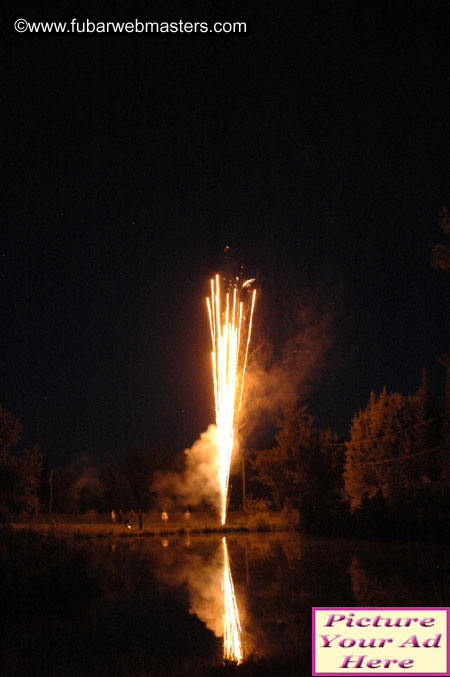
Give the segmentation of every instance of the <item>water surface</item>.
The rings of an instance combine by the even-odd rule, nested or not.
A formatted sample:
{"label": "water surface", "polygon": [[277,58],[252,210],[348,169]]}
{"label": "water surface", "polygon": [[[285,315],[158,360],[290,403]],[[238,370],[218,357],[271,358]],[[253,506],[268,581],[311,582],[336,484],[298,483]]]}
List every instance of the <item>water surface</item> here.
{"label": "water surface", "polygon": [[[101,537],[90,539],[66,539],[14,533],[4,537],[0,550],[2,607],[6,610],[1,621],[0,647],[3,663],[2,675],[165,675],[202,675],[223,663],[224,565],[224,542],[221,534],[199,535]],[[311,675],[311,607],[332,605],[373,606],[445,606],[450,598],[450,548],[442,545],[318,539],[295,533],[263,533],[255,534],[227,534],[226,542],[240,625],[244,662],[239,671],[245,673],[252,661],[261,661],[261,665],[289,664],[289,675]],[[270,674],[262,669],[254,674]]]}

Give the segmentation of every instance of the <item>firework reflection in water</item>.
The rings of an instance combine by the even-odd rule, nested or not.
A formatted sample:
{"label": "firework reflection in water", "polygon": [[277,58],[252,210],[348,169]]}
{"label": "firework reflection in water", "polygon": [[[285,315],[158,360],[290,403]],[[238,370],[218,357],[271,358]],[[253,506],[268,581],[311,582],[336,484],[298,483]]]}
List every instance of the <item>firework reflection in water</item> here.
{"label": "firework reflection in water", "polygon": [[235,431],[237,426],[239,411],[242,401],[246,365],[251,334],[253,313],[256,295],[256,291],[250,292],[249,288],[253,280],[248,280],[241,286],[241,295],[248,300],[244,303],[236,286],[232,289],[232,293],[226,292],[224,304],[220,292],[219,274],[211,282],[211,297],[206,299],[210,323],[212,346],[212,367],[215,403],[217,438],[218,474],[221,496],[221,520],[224,525],[226,518],[229,478]]}
{"label": "firework reflection in water", "polygon": [[[176,538],[170,542],[161,542],[165,552],[165,567],[157,567],[157,577],[167,585],[178,587],[186,585],[189,593],[189,613],[195,614],[216,637],[221,639],[223,660],[242,664],[244,657],[241,623],[242,613],[245,620],[245,609],[241,607],[239,611],[235,594],[227,543],[224,536],[215,546],[212,555],[199,551],[199,538],[194,538],[188,542]],[[246,647],[249,639],[246,634]]]}
{"label": "firework reflection in water", "polygon": [[223,637],[224,659],[236,662],[238,664],[242,662],[243,656],[241,636],[242,632],[240,624],[239,615],[231,572],[227,546],[225,537],[223,537],[222,544],[223,544],[224,564],[222,589],[223,595]]}

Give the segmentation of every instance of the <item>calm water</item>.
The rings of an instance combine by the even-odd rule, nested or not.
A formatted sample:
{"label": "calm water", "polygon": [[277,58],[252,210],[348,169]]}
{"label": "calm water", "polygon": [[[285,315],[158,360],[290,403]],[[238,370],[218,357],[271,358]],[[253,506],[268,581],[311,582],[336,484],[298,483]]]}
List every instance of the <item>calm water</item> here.
{"label": "calm water", "polygon": [[[200,675],[223,663],[223,602],[224,546],[220,534],[139,538],[135,537],[62,540],[37,536],[10,534],[1,546],[2,608],[7,610],[1,619],[0,652],[3,662],[2,675]],[[293,534],[233,534],[226,538],[245,655],[258,659],[289,661],[291,675],[310,675],[311,607],[323,605],[392,605],[442,606],[450,602],[450,548],[441,545],[362,542],[311,538]]]}

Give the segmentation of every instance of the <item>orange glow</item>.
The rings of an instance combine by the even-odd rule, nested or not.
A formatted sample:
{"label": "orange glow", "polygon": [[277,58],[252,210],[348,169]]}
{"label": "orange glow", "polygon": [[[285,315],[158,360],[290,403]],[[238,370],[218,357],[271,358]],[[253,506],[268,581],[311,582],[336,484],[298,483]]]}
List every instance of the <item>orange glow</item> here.
{"label": "orange glow", "polygon": [[[220,293],[219,274],[211,282],[211,297],[206,299],[210,323],[212,344],[212,367],[214,390],[217,434],[218,474],[221,496],[221,520],[224,525],[226,518],[229,477],[235,432],[243,395],[244,379],[252,326],[252,319],[256,295],[256,291],[252,291],[250,304],[240,300],[238,289],[234,286],[232,294],[226,293],[224,303]],[[247,280],[242,287],[247,289],[253,280]]]}
{"label": "orange glow", "polygon": [[225,536],[223,537],[224,563],[223,583],[222,587],[223,593],[223,636],[224,658],[239,664],[243,661],[243,654],[241,636],[242,632],[240,624],[239,615],[231,573],[228,553]]}

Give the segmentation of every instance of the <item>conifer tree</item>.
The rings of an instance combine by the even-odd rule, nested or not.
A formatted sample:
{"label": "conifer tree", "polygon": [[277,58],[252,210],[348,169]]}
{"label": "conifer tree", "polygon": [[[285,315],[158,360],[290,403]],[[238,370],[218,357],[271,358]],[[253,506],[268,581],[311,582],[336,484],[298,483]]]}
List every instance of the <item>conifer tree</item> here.
{"label": "conifer tree", "polygon": [[379,494],[392,505],[399,501],[414,485],[415,469],[410,460],[403,458],[410,455],[414,445],[414,434],[413,427],[417,421],[413,400],[398,393],[388,394],[385,386],[378,397],[372,391],[367,407],[355,416],[350,427],[350,438],[346,445],[346,451],[344,477],[344,493],[353,511],[361,506],[363,501],[372,500]]}

